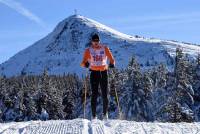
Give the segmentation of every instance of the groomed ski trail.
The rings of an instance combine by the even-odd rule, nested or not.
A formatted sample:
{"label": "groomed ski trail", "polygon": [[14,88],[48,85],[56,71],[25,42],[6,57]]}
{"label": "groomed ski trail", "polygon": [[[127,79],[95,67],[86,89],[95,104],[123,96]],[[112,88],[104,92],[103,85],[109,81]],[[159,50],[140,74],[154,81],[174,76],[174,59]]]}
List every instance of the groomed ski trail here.
{"label": "groomed ski trail", "polygon": [[197,122],[193,123],[172,123],[144,122],[140,122],[121,120],[100,120],[96,119],[90,121],[86,119],[75,119],[73,120],[60,120],[40,121],[18,122],[4,123],[0,124],[0,134],[130,134],[134,133],[135,134],[168,134],[166,133],[175,134],[200,134],[200,123]]}

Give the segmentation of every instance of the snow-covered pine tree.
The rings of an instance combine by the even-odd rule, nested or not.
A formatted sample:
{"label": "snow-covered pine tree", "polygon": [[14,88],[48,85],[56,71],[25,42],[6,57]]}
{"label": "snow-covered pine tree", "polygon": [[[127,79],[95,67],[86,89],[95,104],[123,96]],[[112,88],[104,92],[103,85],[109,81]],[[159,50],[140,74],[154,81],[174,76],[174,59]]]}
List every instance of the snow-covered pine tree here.
{"label": "snow-covered pine tree", "polygon": [[47,82],[49,82],[48,78],[48,74],[47,70],[44,70],[44,72],[42,76],[41,77],[40,75],[41,79],[38,91],[37,92],[37,99],[36,103],[37,109],[37,113],[40,114],[42,113],[42,109],[47,109],[47,103],[48,97],[47,92],[49,88],[49,83]]}
{"label": "snow-covered pine tree", "polygon": [[11,78],[10,78],[7,84],[9,85],[9,89],[8,87],[7,90],[4,95],[3,102],[3,117],[2,117],[4,121],[21,121],[23,115],[23,111],[22,98],[21,100],[22,96],[22,92],[20,91],[19,84],[15,81],[15,77]]}
{"label": "snow-covered pine tree", "polygon": [[23,104],[25,108],[24,109],[24,120],[29,120],[27,121],[31,120],[35,120],[39,118],[36,107],[36,103],[33,97],[35,97],[29,92],[31,91],[25,91],[23,95]]}
{"label": "snow-covered pine tree", "polygon": [[3,122],[2,118],[3,116],[3,109],[5,108],[3,104],[4,94],[5,96],[6,90],[6,82],[4,81],[6,81],[5,77],[1,77],[0,75],[0,122]]}
{"label": "snow-covered pine tree", "polygon": [[2,101],[4,94],[5,96],[6,90],[6,78],[5,77],[1,77],[0,75],[0,108],[2,103],[3,99]]}
{"label": "snow-covered pine tree", "polygon": [[82,86],[80,82],[77,81],[79,80],[78,77],[75,75],[71,75],[67,77],[66,77],[65,81],[66,85],[64,89],[65,89],[63,95],[63,100],[64,112],[66,113],[65,118],[66,119],[72,119],[76,117],[79,112],[81,100],[81,95],[80,90]]}
{"label": "snow-covered pine tree", "polygon": [[[121,112],[121,101],[120,103],[121,95],[121,88],[124,82],[124,77],[123,72],[115,68],[116,69],[109,69],[109,76],[108,74],[109,78],[109,117],[112,118],[119,118],[119,116],[117,115],[122,114],[118,112]],[[121,118],[123,118],[122,116]]]}
{"label": "snow-covered pine tree", "polygon": [[153,83],[155,88],[162,88],[166,86],[167,76],[167,69],[165,64],[162,63],[160,64],[152,70],[151,75],[152,80],[153,78]]}
{"label": "snow-covered pine tree", "polygon": [[144,92],[145,94],[145,96],[140,99],[145,99],[142,101],[144,104],[143,106],[144,116],[147,121],[153,121],[154,119],[153,114],[153,110],[152,112],[153,108],[152,96],[153,94],[152,95],[153,89],[153,81],[150,76],[150,72],[146,71],[148,72],[144,72],[143,77],[142,83]]}
{"label": "snow-covered pine tree", "polygon": [[52,119],[64,119],[64,115],[62,101],[63,92],[60,90],[56,89],[54,85],[52,79],[51,81],[51,77],[48,76],[48,74],[47,70],[45,70],[42,77],[42,81],[41,86],[42,84],[39,100],[40,101],[39,104],[40,113],[41,113],[43,108],[43,112],[45,109],[46,111],[49,115],[49,118]]}
{"label": "snow-covered pine tree", "polygon": [[74,99],[70,92],[66,93],[66,94],[63,99],[64,110],[65,114],[66,112],[65,119],[73,119],[74,117],[74,112],[73,114],[74,106],[74,100],[72,99]]}
{"label": "snow-covered pine tree", "polygon": [[194,72],[194,79],[193,84],[194,82],[193,87],[194,85],[194,89],[195,95],[194,93],[195,99],[195,100],[200,101],[200,55],[199,53],[197,58],[195,67]]}
{"label": "snow-covered pine tree", "polygon": [[188,71],[187,73],[188,64],[187,60],[184,55],[181,48],[177,48],[176,50],[176,54],[175,61],[176,63],[174,71],[175,75],[175,80],[173,88],[174,90],[172,96],[168,102],[166,109],[170,114],[170,121],[176,122],[183,121],[190,122],[194,120],[194,114],[192,110],[192,105],[193,107],[194,102],[193,98],[194,92],[192,88],[191,84],[189,80],[190,77]]}
{"label": "snow-covered pine tree", "polygon": [[195,66],[194,71],[193,82],[194,94],[193,98],[194,96],[195,107],[193,111],[195,112],[195,117],[197,122],[198,121],[200,120],[200,54],[198,54],[198,55]]}
{"label": "snow-covered pine tree", "polygon": [[[156,67],[154,67],[151,71],[151,77],[153,81],[153,88],[152,97],[153,109],[152,113],[155,120],[162,121],[163,121],[162,112],[162,108],[165,104],[169,96],[169,91],[167,91],[167,81],[169,84],[169,79],[172,80],[169,78],[169,74],[165,65],[161,63]],[[169,86],[170,88],[170,85]]]}
{"label": "snow-covered pine tree", "polygon": [[152,88],[153,86],[153,82],[151,78],[150,79],[150,75],[148,71],[146,72],[144,72],[143,77],[143,82],[142,80],[143,84],[143,88],[145,93],[145,96],[147,99],[151,97]]}
{"label": "snow-covered pine tree", "polygon": [[146,115],[147,112],[145,108],[147,103],[146,102],[145,97],[145,93],[143,85],[143,76],[138,63],[137,62],[135,57],[132,57],[130,61],[126,70],[125,70],[127,77],[127,79],[122,89],[122,105],[123,103],[122,110],[124,115],[126,119],[130,120],[141,121],[147,121],[148,119]]}

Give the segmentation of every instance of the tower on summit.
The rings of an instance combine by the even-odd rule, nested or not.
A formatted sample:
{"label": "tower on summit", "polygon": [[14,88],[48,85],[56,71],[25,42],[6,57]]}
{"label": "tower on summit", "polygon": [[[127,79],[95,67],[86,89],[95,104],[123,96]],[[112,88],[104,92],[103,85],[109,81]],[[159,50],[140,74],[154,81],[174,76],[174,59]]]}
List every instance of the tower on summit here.
{"label": "tower on summit", "polygon": [[78,13],[77,9],[74,9],[74,15],[78,15]]}

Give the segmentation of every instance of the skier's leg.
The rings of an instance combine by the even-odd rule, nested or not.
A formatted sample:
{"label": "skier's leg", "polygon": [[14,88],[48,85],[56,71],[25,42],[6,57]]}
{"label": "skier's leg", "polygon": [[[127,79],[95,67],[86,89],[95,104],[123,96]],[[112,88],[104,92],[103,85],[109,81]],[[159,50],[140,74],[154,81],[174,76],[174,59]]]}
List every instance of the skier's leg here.
{"label": "skier's leg", "polygon": [[98,94],[98,90],[99,82],[100,78],[98,72],[94,71],[92,71],[90,77],[90,81],[92,92],[91,102],[92,116],[95,117],[96,117],[96,106]]}
{"label": "skier's leg", "polygon": [[101,78],[100,83],[102,95],[103,101],[103,112],[104,116],[107,114],[108,110],[108,75],[107,70],[105,71],[100,72]]}

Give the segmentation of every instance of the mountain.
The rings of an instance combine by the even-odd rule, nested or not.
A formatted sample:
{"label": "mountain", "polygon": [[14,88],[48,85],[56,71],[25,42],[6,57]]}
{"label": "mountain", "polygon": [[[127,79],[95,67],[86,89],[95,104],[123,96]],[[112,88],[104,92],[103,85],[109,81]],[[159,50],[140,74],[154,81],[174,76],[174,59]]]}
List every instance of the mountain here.
{"label": "mountain", "polygon": [[165,133],[176,134],[188,134],[199,133],[200,127],[200,123],[173,123],[143,122],[128,121],[122,120],[106,120],[108,121],[94,120],[90,121],[86,119],[75,119],[73,120],[61,120],[41,121],[17,122],[8,123],[0,124],[0,133],[3,134],[13,133],[16,134],[22,134],[26,133],[27,134],[31,133],[38,134],[64,134],[68,133],[73,134],[77,134],[81,133],[88,134],[115,134],[113,133],[122,134],[128,134],[132,133],[141,134],[161,134]]}
{"label": "mountain", "polygon": [[89,44],[90,37],[92,33],[99,33],[102,43],[108,45],[112,52],[116,60],[116,64],[117,68],[123,68],[127,66],[129,59],[132,55],[135,55],[141,66],[145,69],[156,65],[162,62],[167,65],[169,69],[173,67],[175,52],[176,47],[182,47],[184,53],[188,54],[187,56],[193,59],[196,57],[200,49],[199,46],[187,43],[183,43],[174,41],[163,40],[151,38],[145,38],[137,36],[132,36],[121,33],[115,30],[86,17],[78,15],[73,15],[64,20],[58,24],[54,30],[44,38],[38,41],[29,47],[21,51],[15,55],[5,62],[0,65],[0,75],[5,75],[9,77],[18,75],[23,74],[41,74],[46,68],[50,74],[76,73],[80,75],[84,73],[84,69],[80,67],[80,64],[84,50]]}

